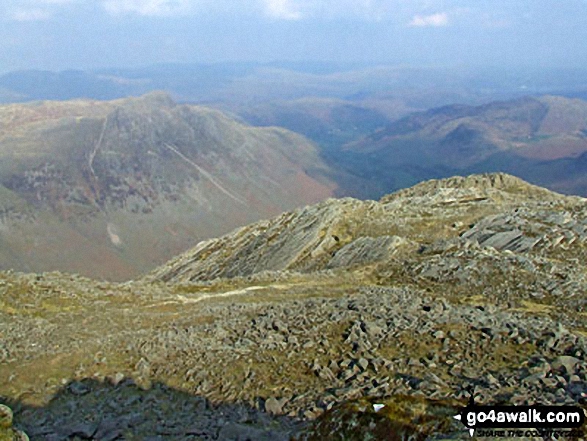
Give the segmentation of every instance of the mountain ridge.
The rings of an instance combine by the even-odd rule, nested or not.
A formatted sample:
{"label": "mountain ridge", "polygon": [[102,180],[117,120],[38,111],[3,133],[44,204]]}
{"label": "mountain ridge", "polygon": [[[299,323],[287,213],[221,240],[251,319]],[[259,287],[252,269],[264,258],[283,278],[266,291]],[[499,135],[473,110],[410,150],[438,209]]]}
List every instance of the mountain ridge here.
{"label": "mountain ridge", "polygon": [[[201,242],[194,248],[173,259],[147,276],[147,280],[182,283],[212,280],[216,278],[247,277],[263,271],[299,271],[303,273],[344,267],[343,262],[349,263],[357,260],[363,264],[376,264],[399,253],[412,252],[417,248],[455,235],[455,227],[443,226],[436,231],[427,231],[427,222],[419,209],[404,208],[401,204],[417,204],[437,211],[450,206],[468,207],[472,212],[464,217],[470,221],[476,217],[489,217],[505,207],[515,207],[522,201],[531,204],[544,204],[563,201],[574,204],[584,203],[585,199],[572,196],[563,196],[504,173],[486,174],[427,181],[386,196],[378,201],[363,201],[350,198],[332,199],[283,214],[268,221],[262,221],[237,229],[225,236]],[[394,214],[408,217],[402,221],[394,220]],[[453,225],[462,225],[463,221],[452,220]],[[442,211],[434,217],[443,218]],[[417,238],[425,240],[418,245]]]}
{"label": "mountain ridge", "polygon": [[[41,102],[25,105],[4,106],[0,108],[0,184],[6,199],[5,212],[21,209],[3,222],[4,240],[8,241],[0,260],[4,267],[28,270],[70,269],[50,255],[57,241],[49,243],[49,236],[61,237],[63,259],[74,265],[70,270],[89,275],[112,276],[119,280],[149,269],[152,264],[169,258],[198,237],[215,235],[264,216],[276,214],[286,208],[313,202],[334,194],[337,185],[328,178],[329,169],[319,158],[315,148],[301,136],[280,128],[253,128],[230,119],[218,111],[204,107],[176,104],[166,93],[153,93],[141,98],[133,98],[109,102],[77,101],[70,103]],[[17,255],[23,251],[31,263],[28,267],[10,257],[7,248]],[[104,271],[91,262],[107,263],[108,258],[115,264]],[[136,224],[150,231],[146,236],[137,231]],[[26,251],[37,241],[35,256]],[[99,250],[104,255],[99,259],[91,249]],[[146,249],[145,236],[152,246]]]}
{"label": "mountain ridge", "polygon": [[[394,122],[358,140],[346,144],[334,159],[342,167],[356,174],[367,173],[371,162],[377,161],[377,167],[371,166],[371,173],[390,190],[408,187],[420,181],[435,178],[442,178],[457,174],[467,174],[499,171],[516,175],[535,184],[572,194],[587,195],[584,179],[585,170],[580,159],[587,151],[587,102],[582,100],[551,96],[518,98],[514,100],[494,102],[477,106],[452,105],[415,113]],[[394,171],[386,177],[385,171]]]}

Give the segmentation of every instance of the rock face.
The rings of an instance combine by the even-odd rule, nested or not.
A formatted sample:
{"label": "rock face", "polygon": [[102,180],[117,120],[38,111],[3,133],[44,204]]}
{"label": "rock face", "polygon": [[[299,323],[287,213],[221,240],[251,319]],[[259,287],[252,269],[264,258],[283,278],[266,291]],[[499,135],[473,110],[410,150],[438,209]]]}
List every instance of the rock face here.
{"label": "rock face", "polygon": [[[489,174],[462,178],[458,177],[439,181],[430,181],[385,197],[378,202],[349,199],[330,200],[242,228],[220,238],[202,242],[193,249],[171,261],[151,274],[150,279],[172,282],[186,282],[209,280],[219,277],[247,276],[264,271],[291,270],[309,272],[323,269],[358,266],[385,262],[412,252],[419,247],[439,251],[459,248],[464,251],[474,245],[481,248],[522,253],[561,247],[577,241],[579,251],[586,240],[584,199],[563,197],[505,174]],[[569,211],[560,208],[566,204],[573,208]],[[470,227],[464,229],[464,219]],[[562,232],[566,226],[569,231]]]}
{"label": "rock face", "polygon": [[278,271],[304,268],[319,268],[319,263],[329,262],[335,251],[350,240],[348,220],[370,215],[370,210],[376,206],[376,202],[366,202],[350,199],[331,200],[290,213],[286,213],[270,221],[263,221],[241,228],[226,236],[199,243],[196,248],[170,262],[153,273],[153,278],[165,281],[186,281],[209,280],[219,277],[245,276],[265,271]]}
{"label": "rock face", "polygon": [[469,436],[450,415],[474,393],[476,403],[585,405],[587,398],[587,345],[585,322],[587,307],[587,200],[561,196],[507,175],[494,174],[427,182],[375,201],[331,200],[250,225],[219,238],[205,241],[142,279],[118,285],[55,273],[35,274],[0,273],[0,396],[16,401],[14,422],[34,439],[99,438],[226,439],[389,439],[389,433],[416,439],[461,439]]}
{"label": "rock face", "polygon": [[153,268],[202,239],[223,234],[238,226],[297,207],[322,200],[334,194],[336,185],[325,177],[328,169],[320,159],[314,146],[299,135],[277,128],[255,128],[238,123],[217,111],[202,107],[176,104],[164,93],[153,93],[142,97],[106,102],[89,101],[51,102],[0,106],[0,268],[33,271],[60,270],[113,280],[128,279]]}

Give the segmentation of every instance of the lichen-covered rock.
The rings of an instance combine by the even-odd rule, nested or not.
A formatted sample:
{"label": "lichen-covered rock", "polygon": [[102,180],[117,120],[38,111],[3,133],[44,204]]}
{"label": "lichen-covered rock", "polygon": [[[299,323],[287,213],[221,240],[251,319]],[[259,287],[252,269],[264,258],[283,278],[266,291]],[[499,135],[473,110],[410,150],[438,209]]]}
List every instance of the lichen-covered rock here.
{"label": "lichen-covered rock", "polygon": [[29,441],[29,437],[23,432],[12,427],[13,419],[13,412],[8,406],[0,404],[0,441]]}
{"label": "lichen-covered rock", "polygon": [[299,441],[339,440],[352,441],[397,441],[406,439],[419,440],[433,439],[450,436],[460,438],[463,427],[456,422],[452,417],[458,413],[459,402],[454,401],[442,400],[434,400],[418,397],[400,395],[379,400],[375,399],[363,399],[347,402],[337,406],[322,415],[300,436]]}
{"label": "lichen-covered rock", "polygon": [[4,429],[5,428],[9,428],[12,426],[13,416],[13,412],[8,406],[0,404],[0,428]]}

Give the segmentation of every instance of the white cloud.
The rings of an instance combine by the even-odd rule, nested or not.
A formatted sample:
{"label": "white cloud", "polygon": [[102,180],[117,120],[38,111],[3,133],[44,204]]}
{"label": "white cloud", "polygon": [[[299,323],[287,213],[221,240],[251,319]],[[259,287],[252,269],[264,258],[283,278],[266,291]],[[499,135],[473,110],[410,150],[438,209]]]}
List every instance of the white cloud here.
{"label": "white cloud", "polygon": [[51,16],[50,12],[46,10],[38,8],[32,8],[28,9],[22,8],[17,8],[10,14],[13,21],[26,22],[41,21],[48,20]]}
{"label": "white cloud", "polygon": [[430,15],[423,14],[414,16],[415,11],[428,11],[430,0],[0,0],[0,16],[4,8],[4,16],[20,20],[38,20],[47,19],[58,14],[61,10],[75,5],[92,4],[100,5],[108,14],[122,17],[136,15],[155,17],[187,16],[201,13],[219,15],[225,14],[231,16],[260,14],[272,20],[295,21],[305,19],[320,19],[331,20],[348,19],[373,22],[390,19],[395,21],[404,22],[413,16],[410,26],[445,26],[448,22],[447,12]]}
{"label": "white cloud", "polygon": [[63,4],[74,3],[78,1],[76,0],[37,0],[40,2],[38,3],[47,4],[54,4],[59,5]]}
{"label": "white cloud", "polygon": [[291,0],[264,0],[265,6],[265,12],[269,17],[277,19],[292,20],[298,20],[302,17],[302,13],[299,7],[301,5],[294,5]]}
{"label": "white cloud", "polygon": [[182,15],[186,13],[190,10],[190,0],[105,0],[103,4],[106,10],[113,15],[120,15],[133,13],[145,16],[165,16]]}
{"label": "white cloud", "polygon": [[51,19],[56,11],[56,8],[61,7],[64,5],[78,2],[81,0],[6,0],[5,3],[0,6],[0,16],[4,16],[7,20],[11,20],[21,22],[26,22],[45,21]]}
{"label": "white cloud", "polygon": [[409,26],[420,27],[440,27],[447,26],[449,23],[448,13],[436,13],[429,15],[417,15],[410,21]]}
{"label": "white cloud", "polygon": [[269,17],[276,19],[295,20],[306,18],[332,18],[349,17],[372,20],[380,20],[391,10],[398,0],[260,0],[265,14]]}

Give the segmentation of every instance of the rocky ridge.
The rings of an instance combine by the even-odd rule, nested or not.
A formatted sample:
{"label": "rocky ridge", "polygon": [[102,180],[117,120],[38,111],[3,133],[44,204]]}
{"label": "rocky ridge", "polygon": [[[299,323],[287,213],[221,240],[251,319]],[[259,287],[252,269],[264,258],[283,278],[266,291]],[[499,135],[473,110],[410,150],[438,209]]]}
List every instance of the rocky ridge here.
{"label": "rocky ridge", "polygon": [[[57,273],[34,275],[0,273],[0,334],[0,386],[0,393],[15,411],[15,424],[33,439],[95,438],[100,439],[268,439],[386,439],[390,429],[424,439],[469,437],[457,423],[447,424],[447,415],[465,403],[473,386],[477,403],[585,405],[587,398],[586,258],[587,244],[587,204],[584,198],[560,196],[507,175],[496,174],[427,182],[376,201],[331,200],[240,229],[224,237],[206,241],[143,279],[123,284],[102,283]],[[378,402],[386,404],[386,412],[375,416],[369,407]],[[424,414],[429,424],[417,425]],[[362,422],[354,426],[343,421]]]}
{"label": "rocky ridge", "polygon": [[105,102],[85,100],[4,105],[0,109],[0,268],[32,272],[62,270],[108,280],[127,280],[154,268],[202,239],[226,233],[236,227],[332,196],[337,185],[327,177],[328,168],[321,160],[315,147],[302,137],[281,128],[256,128],[239,123],[220,112],[206,107],[175,103],[168,94],[155,92],[144,96]]}

